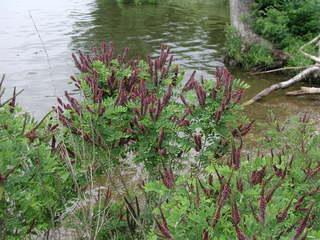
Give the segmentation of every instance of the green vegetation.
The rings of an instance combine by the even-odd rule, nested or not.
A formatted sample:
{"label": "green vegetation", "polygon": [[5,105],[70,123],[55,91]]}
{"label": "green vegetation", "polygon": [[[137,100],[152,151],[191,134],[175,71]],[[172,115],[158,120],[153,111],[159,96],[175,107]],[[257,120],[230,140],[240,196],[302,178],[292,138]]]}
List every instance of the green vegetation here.
{"label": "green vegetation", "polygon": [[239,64],[246,69],[257,68],[263,66],[268,66],[273,65],[274,61],[271,50],[266,46],[259,44],[254,44],[247,46],[243,41],[235,29],[231,27],[227,27],[226,32],[226,45],[225,43],[226,51],[226,56],[228,59],[236,62],[236,64]]}
{"label": "green vegetation", "polygon": [[81,95],[77,98],[66,92],[64,100],[59,98],[52,114],[39,123],[35,123],[15,106],[15,97],[0,107],[1,129],[0,154],[5,160],[0,163],[1,191],[0,219],[2,239],[21,239],[39,235],[53,236],[55,230],[62,228],[64,232],[73,231],[77,239],[259,239],[300,239],[307,235],[312,238],[319,238],[320,230],[319,207],[320,189],[319,136],[315,134],[307,114],[284,126],[272,117],[269,126],[264,128],[265,136],[259,145],[260,151],[245,157],[243,152],[245,137],[253,125],[245,116],[239,103],[248,85],[232,77],[225,68],[217,69],[216,80],[204,79],[197,81],[195,71],[186,83],[182,84],[183,74],[173,62],[169,49],[163,46],[158,57],[150,57],[145,60],[128,59],[128,49],[117,56],[112,46],[104,44],[89,56],[82,53],[72,56],[80,73],[71,79]]}
{"label": "green vegetation", "polygon": [[[298,50],[302,45],[316,36],[320,31],[319,18],[320,20],[320,3],[316,0],[292,1],[272,1],[256,0],[256,4],[253,8],[253,15],[255,19],[253,27],[256,32],[270,41],[278,48],[282,49],[290,55],[288,65],[299,66],[310,65],[312,62],[303,56]],[[314,47],[308,50],[313,54],[316,50]]]}
{"label": "green vegetation", "polygon": [[[65,202],[74,195],[71,185],[71,180],[68,173],[64,168],[63,165],[53,153],[49,144],[47,144],[54,130],[55,126],[49,125],[43,127],[44,124],[38,125],[35,122],[28,114],[24,114],[19,108],[15,106],[15,93],[13,97],[8,103],[0,106],[0,153],[1,157],[0,168],[0,239],[21,239],[35,233],[35,231],[45,231],[56,226],[56,221],[64,207]],[[0,85],[0,89],[3,95],[3,90]]]}
{"label": "green vegetation", "polygon": [[[161,182],[151,182],[146,187],[146,191],[157,194],[160,207],[154,210],[154,214],[158,217],[158,228],[153,232],[160,234],[166,239],[181,239],[185,238],[196,239],[302,239],[308,235],[310,239],[319,237],[319,197],[319,178],[314,173],[319,171],[319,153],[318,149],[320,142],[319,136],[314,136],[314,130],[307,117],[303,116],[298,120],[294,120],[289,124],[282,126],[274,119],[268,130],[261,146],[264,151],[269,149],[269,153],[260,151],[246,159],[240,158],[241,145],[232,149],[231,156],[226,157],[224,164],[220,160],[212,162],[205,170],[204,175],[178,176],[173,188],[165,188]],[[238,165],[233,163],[234,159],[238,161]]]}
{"label": "green vegetation", "polygon": [[[133,160],[144,165],[150,172],[158,172],[159,166],[179,165],[181,151],[187,151],[194,146],[193,137],[197,129],[203,129],[204,133],[196,133],[209,139],[213,149],[220,149],[220,142],[227,144],[230,133],[227,128],[234,127],[245,119],[239,118],[235,121],[233,115],[239,113],[240,108],[237,103],[241,97],[246,85],[238,81],[234,82],[234,92],[231,93],[229,89],[224,89],[220,86],[223,82],[219,83],[218,89],[214,89],[213,83],[204,79],[202,85],[195,81],[195,71],[183,89],[180,83],[184,77],[179,71],[178,66],[173,65],[169,49],[162,47],[160,56],[155,59],[149,58],[147,62],[127,59],[127,50],[118,57],[113,57],[114,53],[112,46],[108,47],[104,45],[101,50],[101,56],[107,55],[106,59],[101,60],[102,57],[88,58],[81,54],[79,60],[74,56],[77,66],[82,73],[78,79],[73,78],[76,85],[82,93],[83,99],[79,102],[67,94],[69,105],[59,102],[58,113],[61,122],[70,129],[71,137],[76,133],[81,137],[85,136],[86,140],[95,143],[97,151],[110,148],[109,157],[113,164],[118,165],[121,158],[125,158],[127,153],[131,151],[139,153]],[[224,81],[233,81],[228,74],[223,72],[229,78]],[[217,121],[212,121],[212,116],[217,115]],[[92,124],[95,128],[92,133]],[[91,61],[91,66],[86,64]],[[213,96],[209,97],[211,91]],[[129,143],[128,147],[123,147]]]}
{"label": "green vegetation", "polygon": [[313,38],[320,30],[319,22],[320,14],[320,5],[318,0],[306,0],[302,1],[298,0],[292,1],[286,1],[278,0],[274,1],[256,0],[256,3],[253,8],[253,15],[257,18],[253,25],[255,30],[278,46],[284,48],[288,46],[288,39],[293,38],[302,41],[307,41]]}
{"label": "green vegetation", "polygon": [[[256,0],[252,8],[252,22],[251,24],[254,31],[272,43],[275,48],[283,50],[284,52],[288,54],[289,58],[286,64],[289,66],[304,66],[312,64],[312,62],[301,54],[298,50],[303,44],[309,41],[317,35],[320,31],[319,18],[320,20],[320,3],[316,0],[301,0],[289,1],[275,0],[271,1],[261,0]],[[262,46],[257,47],[247,46],[243,43],[239,43],[240,40],[235,32],[228,30],[227,33],[227,53],[229,57],[234,59],[240,64],[248,68],[252,68],[258,65],[267,66],[272,65],[270,59],[272,56],[270,52]],[[309,47],[309,52],[315,54],[316,48],[314,47]],[[239,54],[234,51],[241,51]]]}

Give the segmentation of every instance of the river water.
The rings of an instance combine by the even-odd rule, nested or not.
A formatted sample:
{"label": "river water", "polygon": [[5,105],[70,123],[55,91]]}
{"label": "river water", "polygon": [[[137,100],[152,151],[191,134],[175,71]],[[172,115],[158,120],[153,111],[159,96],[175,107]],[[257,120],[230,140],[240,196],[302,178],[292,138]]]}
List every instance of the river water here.
{"label": "river water", "polygon": [[[89,51],[103,40],[112,40],[117,49],[121,49],[128,46],[132,55],[138,55],[144,57],[148,54],[156,54],[162,42],[170,46],[177,62],[189,73],[193,68],[203,75],[212,75],[216,66],[223,66],[224,36],[224,28],[229,23],[228,0],[166,0],[165,4],[140,6],[121,4],[114,0],[0,0],[0,73],[6,73],[6,86],[9,93],[15,85],[19,89],[24,89],[23,93],[19,98],[19,103],[28,111],[38,118],[48,111],[55,102],[57,96],[61,96],[66,89],[70,89],[69,76],[76,72],[70,54],[78,49]],[[249,116],[263,120],[269,109],[284,116],[293,115],[300,111],[318,111],[319,99],[314,97],[304,97],[294,98],[285,97],[283,91],[279,91],[247,109]],[[233,74],[249,83],[252,87],[247,93],[247,97],[252,96],[260,90],[269,85],[286,77],[277,75],[267,75],[253,76],[234,68]]]}

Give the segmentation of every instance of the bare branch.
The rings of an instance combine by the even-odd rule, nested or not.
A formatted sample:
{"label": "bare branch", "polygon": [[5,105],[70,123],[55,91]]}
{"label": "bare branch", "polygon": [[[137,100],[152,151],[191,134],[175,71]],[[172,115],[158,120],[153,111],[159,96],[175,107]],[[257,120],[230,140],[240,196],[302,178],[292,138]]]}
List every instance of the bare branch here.
{"label": "bare branch", "polygon": [[304,66],[290,67],[286,67],[274,69],[266,71],[251,73],[252,75],[256,75],[270,73],[276,72],[280,71],[291,70],[303,69],[308,68],[314,65],[310,65],[308,66]]}
{"label": "bare branch", "polygon": [[[304,49],[305,47],[315,43],[318,44],[318,41],[320,41],[320,33],[318,36],[313,39],[302,46],[301,46],[299,50],[300,50],[300,52],[317,63],[320,64],[320,56],[317,57],[305,52]],[[320,49],[320,46],[319,47]]]}
{"label": "bare branch", "polygon": [[243,104],[243,106],[251,105],[253,103],[268,95],[272,92],[279,89],[283,89],[288,87],[295,83],[300,81],[304,79],[311,74],[315,72],[320,72],[320,65],[315,65],[311,67],[306,69],[298,74],[292,78],[286,81],[275,84],[265,89],[259,93],[254,97],[248,101]]}
{"label": "bare branch", "polygon": [[292,91],[286,93],[286,95],[291,96],[309,95],[320,94],[320,88],[310,87],[301,87],[300,90]]}

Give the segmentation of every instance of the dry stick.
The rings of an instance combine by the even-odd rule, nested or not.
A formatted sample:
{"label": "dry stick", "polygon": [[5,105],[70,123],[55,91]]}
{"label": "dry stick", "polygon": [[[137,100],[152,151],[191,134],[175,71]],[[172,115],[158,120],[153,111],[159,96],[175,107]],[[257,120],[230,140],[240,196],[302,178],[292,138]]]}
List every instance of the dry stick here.
{"label": "dry stick", "polygon": [[251,75],[256,75],[270,73],[282,71],[288,70],[292,70],[303,69],[313,66],[314,65],[310,65],[308,66],[290,67],[286,67],[274,69],[266,71],[258,72],[251,73]]}
{"label": "dry stick", "polygon": [[265,89],[259,93],[254,97],[248,101],[243,104],[243,106],[246,106],[251,104],[270,94],[272,92],[279,89],[283,89],[288,87],[293,84],[302,80],[308,76],[309,75],[315,72],[319,72],[320,70],[320,65],[315,65],[309,68],[308,68],[301,72],[297,75],[290,79],[286,81],[275,84]]}
{"label": "dry stick", "polygon": [[320,94],[320,88],[310,87],[301,87],[300,90],[292,91],[286,93],[287,96],[292,96],[309,95]]}
{"label": "dry stick", "polygon": [[5,88],[3,88],[3,83],[5,78],[5,74],[3,74],[0,82],[0,105],[1,103],[1,99],[4,94],[5,90]]}
{"label": "dry stick", "polygon": [[52,110],[48,112],[37,124],[33,129],[33,130],[37,130],[42,124],[46,119],[48,117],[49,117],[54,110]]}

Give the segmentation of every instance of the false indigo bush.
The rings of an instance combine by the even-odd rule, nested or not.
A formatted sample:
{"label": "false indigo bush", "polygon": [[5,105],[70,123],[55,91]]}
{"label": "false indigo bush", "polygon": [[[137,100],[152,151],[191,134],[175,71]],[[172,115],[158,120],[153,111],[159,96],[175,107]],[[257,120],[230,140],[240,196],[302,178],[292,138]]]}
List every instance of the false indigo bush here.
{"label": "false indigo bush", "polygon": [[[237,80],[234,80],[226,69],[218,69],[216,81],[196,81],[194,72],[186,84],[182,86],[183,75],[179,71],[179,67],[173,64],[173,56],[167,47],[162,46],[160,56],[154,58],[148,57],[146,61],[135,59],[128,59],[128,49],[124,50],[122,54],[116,55],[112,44],[103,43],[100,50],[94,49],[92,55],[85,55],[79,51],[79,56],[73,55],[76,65],[80,72],[79,76],[71,78],[83,97],[80,101],[66,93],[67,104],[60,99],[55,109],[60,123],[69,129],[69,134],[76,135],[87,142],[92,143],[101,151],[108,151],[112,164],[118,165],[121,159],[126,159],[129,152],[133,152],[135,162],[143,163],[148,171],[159,176],[159,168],[177,168],[183,161],[190,149],[194,149],[199,152],[203,148],[212,148],[210,155],[223,155],[225,150],[223,148],[230,143],[231,130],[245,123],[245,118],[235,117],[236,113],[240,111],[239,102],[247,86]],[[204,161],[208,161],[209,155]]]}
{"label": "false indigo bush", "polygon": [[[14,90],[13,96],[8,100],[1,102],[0,107],[0,154],[1,158],[0,165],[0,239],[24,239],[41,232],[45,232],[59,224],[57,220],[62,212],[64,207],[64,202],[76,195],[72,189],[71,180],[62,163],[53,155],[49,144],[47,144],[56,127],[52,125],[45,125],[42,121],[37,124],[29,115],[22,112],[16,104],[16,96],[19,94]],[[4,92],[3,84],[4,76],[0,84],[1,97]]]}
{"label": "false indigo bush", "polygon": [[[293,123],[282,126],[277,122],[273,120],[274,129],[269,127],[262,145],[265,150],[270,149],[270,153],[259,151],[257,155],[245,160],[241,157],[241,163],[236,167],[230,164],[225,165],[218,162],[213,163],[206,168],[206,174],[202,176],[181,176],[176,179],[174,188],[165,187],[161,181],[148,183],[144,189],[149,193],[157,194],[159,207],[154,210],[154,214],[158,222],[150,235],[150,239],[157,235],[164,239],[180,239],[184,238],[195,239],[304,239],[308,237],[319,238],[319,211],[320,189],[319,136],[314,135],[314,130],[308,116],[305,115]],[[234,147],[229,157],[231,163],[236,151]]]}

